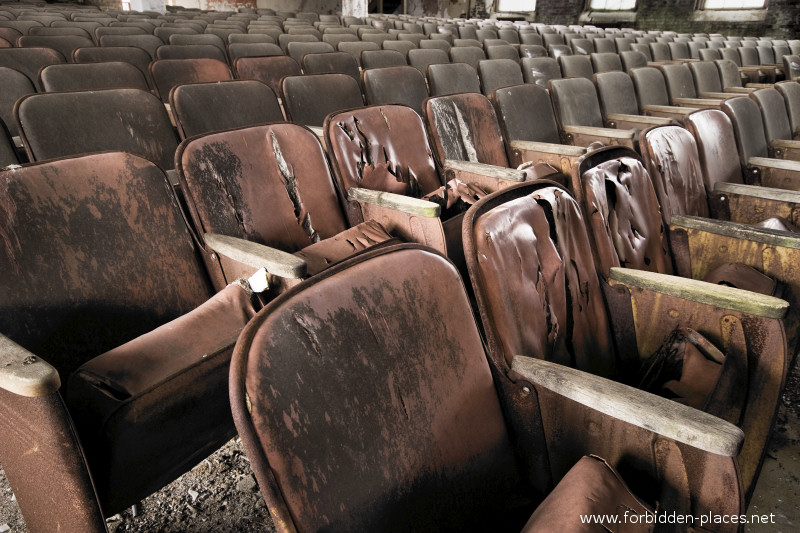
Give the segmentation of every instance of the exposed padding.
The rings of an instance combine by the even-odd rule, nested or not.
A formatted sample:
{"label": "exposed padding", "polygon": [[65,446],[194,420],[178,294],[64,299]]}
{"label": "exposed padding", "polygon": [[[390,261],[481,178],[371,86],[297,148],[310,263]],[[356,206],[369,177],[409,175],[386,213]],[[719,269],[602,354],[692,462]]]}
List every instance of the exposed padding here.
{"label": "exposed padding", "polygon": [[[556,531],[568,531],[573,533],[594,532],[601,530],[616,533],[651,532],[652,528],[643,515],[648,515],[654,519],[655,515],[651,509],[634,496],[616,471],[603,459],[593,455],[583,457],[569,471],[545,500],[541,503],[523,529],[522,533],[548,533]],[[580,519],[593,515],[616,517],[616,524],[605,524],[601,526]],[[637,521],[624,519],[626,515],[636,515]]]}
{"label": "exposed padding", "polygon": [[[242,328],[255,314],[248,290],[238,284],[231,284],[195,310],[90,361],[79,368],[70,378],[68,404],[87,454],[99,494],[106,497],[101,503],[106,514],[110,515],[133,503],[167,483],[220,446],[235,433],[229,409],[227,384],[229,364],[233,346]],[[186,442],[191,442],[196,454],[185,457]]]}

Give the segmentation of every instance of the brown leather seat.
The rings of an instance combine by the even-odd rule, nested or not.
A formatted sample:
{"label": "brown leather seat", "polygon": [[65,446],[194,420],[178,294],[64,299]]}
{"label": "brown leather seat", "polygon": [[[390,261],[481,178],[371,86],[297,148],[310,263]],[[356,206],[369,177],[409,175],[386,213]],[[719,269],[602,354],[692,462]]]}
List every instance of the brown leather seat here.
{"label": "brown leather seat", "polygon": [[286,76],[281,81],[281,90],[283,106],[288,120],[310,126],[321,127],[327,114],[344,109],[363,106],[364,102],[359,83],[351,77],[345,74],[333,73],[297,76]]}
{"label": "brown leather seat", "polygon": [[4,305],[0,315],[0,401],[4,415],[0,419],[0,458],[30,531],[105,531],[105,519],[172,481],[229,439],[235,433],[227,403],[228,365],[232,347],[242,327],[255,313],[247,283],[232,285],[215,295],[186,230],[186,225],[165,175],[155,164],[134,155],[112,152],[30,165],[3,173],[5,212],[15,216],[2,218],[0,233],[14,237],[3,244],[1,293]]}
{"label": "brown leather seat", "polygon": [[158,95],[164,103],[168,103],[170,91],[175,87],[183,84],[224,81],[233,79],[231,71],[224,62],[216,59],[197,58],[195,59],[156,59],[150,65],[150,74]]}
{"label": "brown leather seat", "polygon": [[106,89],[113,88],[128,88],[149,91],[147,80],[140,70],[130,63],[122,62],[104,62],[100,63],[74,63],[50,65],[40,70],[39,75],[39,83],[45,92],[53,92]]}
{"label": "brown leather seat", "polygon": [[[524,357],[515,358],[513,372],[497,374],[490,370],[466,292],[453,265],[431,250],[404,245],[363,254],[336,266],[282,296],[256,317],[238,342],[231,376],[232,406],[237,427],[274,520],[289,530],[345,532],[362,531],[577,531],[582,513],[651,513],[602,459],[581,457],[590,452],[605,455],[609,465],[638,474],[631,488],[648,501],[659,501],[661,511],[739,513],[740,505],[734,460],[723,450],[741,438],[736,428],[699,412],[691,430],[684,422],[688,407],[669,405],[673,417],[659,410],[671,402],[650,396],[646,407],[640,392],[564,367]],[[703,433],[715,440],[713,453],[687,444]],[[616,418],[612,407],[633,401],[637,416]],[[661,424],[667,420],[693,436],[679,440]],[[675,489],[671,479],[686,479],[692,490]],[[607,392],[604,403],[590,399],[595,390]],[[626,391],[636,398],[619,401]],[[571,394],[582,388],[590,395]]]}

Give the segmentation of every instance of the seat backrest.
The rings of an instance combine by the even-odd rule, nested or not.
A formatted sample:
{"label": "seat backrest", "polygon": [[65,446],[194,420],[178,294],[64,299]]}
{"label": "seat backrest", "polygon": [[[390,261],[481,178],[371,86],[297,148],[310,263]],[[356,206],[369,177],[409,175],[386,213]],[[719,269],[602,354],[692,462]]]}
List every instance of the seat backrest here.
{"label": "seat backrest", "polygon": [[137,47],[90,47],[86,48],[78,48],[73,53],[73,58],[75,63],[89,63],[117,61],[124,62],[131,64],[141,71],[150,86],[152,87],[152,83],[149,77],[149,64],[152,59],[146,51]]}
{"label": "seat backrest", "polygon": [[182,139],[205,133],[279,121],[284,119],[277,96],[266,84],[253,80],[233,80],[224,82],[186,84],[175,87],[170,96],[170,106],[174,116],[179,134]]}
{"label": "seat backrest", "polygon": [[690,59],[691,55],[688,43],[682,42],[673,42],[667,44],[670,52],[670,56],[672,60],[681,60]]}
{"label": "seat backrest", "polygon": [[729,118],[723,111],[715,109],[706,109],[696,111],[687,117],[685,124],[694,137],[698,148],[698,153],[703,177],[707,192],[713,191],[717,182],[740,184],[744,183],[742,168],[738,157],[733,157],[733,154],[738,154],[738,148],[733,126]]}
{"label": "seat backrest", "polygon": [[330,115],[324,124],[324,133],[329,155],[340,193],[344,196],[351,187],[358,187],[419,197],[438,189],[441,185],[421,117],[409,107],[398,105],[377,105],[348,110]]}
{"label": "seat backrest", "polygon": [[672,60],[669,47],[667,43],[657,42],[655,43],[650,43],[649,46],[651,52],[652,60],[660,62]]}
{"label": "seat backrest", "polygon": [[[397,531],[436,530],[445,524],[454,531],[493,530],[499,517],[517,514],[507,508],[512,501],[530,505],[530,490],[524,488],[467,296],[455,267],[441,256],[419,248],[391,248],[353,258],[306,283],[253,320],[236,349],[232,369],[232,406],[234,417],[266,499],[287,512],[298,531]],[[297,412],[303,418],[300,423],[284,424],[280,413]],[[370,405],[366,413],[352,405]],[[331,376],[341,375],[331,388]],[[508,528],[520,530],[521,522]]]}
{"label": "seat backrest", "polygon": [[532,83],[498,89],[490,95],[490,99],[495,107],[499,125],[507,141],[519,140],[560,144],[557,124],[549,95],[546,89]]}
{"label": "seat backrest", "polygon": [[0,67],[6,67],[21,72],[36,85],[37,90],[41,91],[42,87],[38,83],[38,73],[40,69],[46,66],[55,64],[66,63],[65,58],[58,51],[48,48],[0,48]]}
{"label": "seat backrest", "polygon": [[623,70],[620,56],[616,53],[609,52],[607,53],[594,53],[590,55],[594,72],[596,73],[614,71],[621,71]]}
{"label": "seat backrest", "polygon": [[260,243],[291,253],[344,231],[347,227],[324,152],[316,135],[303,126],[287,123],[275,123],[211,133],[189,139],[181,144],[176,155],[178,174],[195,227],[202,233],[216,233]]}
{"label": "seat backrest", "polygon": [[354,56],[356,60],[360,62],[361,53],[365,50],[381,50],[380,46],[376,43],[372,42],[357,41],[359,42],[340,42],[337,47],[339,51],[343,51],[349,53]]}
{"label": "seat backrest", "polygon": [[429,96],[424,76],[415,68],[408,65],[399,66],[364,70],[362,74],[362,82],[366,103],[370,105],[383,104],[402,104],[410,107],[421,114],[422,110],[422,102]]}
{"label": "seat backrest", "polygon": [[446,64],[439,64],[429,65],[427,75],[431,96],[440,96],[465,92],[481,93],[481,86],[479,76],[475,68],[466,63],[448,63]]}
{"label": "seat backrest", "polygon": [[324,74],[284,77],[281,82],[281,94],[285,112],[288,120],[310,126],[322,126],[325,118],[328,114],[344,109],[363,106],[364,103],[359,83],[347,74]]}
{"label": "seat backrest", "polygon": [[25,95],[35,93],[36,89],[33,83],[26,75],[19,71],[6,67],[0,67],[0,118],[6,126],[9,132],[13,136],[18,136],[18,130],[13,111],[16,101]]}
{"label": "seat backrest", "polygon": [[698,51],[699,57],[702,61],[711,61],[718,60],[722,58],[721,52],[715,48],[703,48]]}
{"label": "seat backrest", "polygon": [[488,59],[479,61],[477,70],[479,75],[483,94],[488,95],[496,89],[502,87],[521,84],[524,82],[519,62],[508,59]]}
{"label": "seat backrest", "polygon": [[773,50],[771,46],[757,46],[756,51],[758,56],[759,64],[762,65],[775,65],[776,62]]}
{"label": "seat backrest", "polygon": [[738,67],[742,67],[741,58],[737,48],[724,48],[719,50],[722,60],[728,60],[734,63]]}
{"label": "seat backrest", "polygon": [[227,57],[224,51],[214,45],[204,44],[195,44],[191,45],[163,45],[156,49],[155,55],[155,59],[185,59],[206,58],[215,59],[223,62],[227,62]]}
{"label": "seat backrest", "polygon": [[582,78],[565,78],[558,80],[550,80],[549,85],[550,94],[558,123],[562,126],[570,125],[575,126],[604,127],[599,101],[595,87],[592,81]]}
{"label": "seat backrest", "polygon": [[150,74],[157,92],[163,102],[168,104],[170,91],[176,86],[191,83],[197,83],[223,81],[233,79],[232,74],[226,63],[214,59],[198,58],[196,59],[165,59],[153,61],[150,65]]}
{"label": "seat backrest", "polygon": [[653,60],[652,56],[652,52],[649,44],[636,43],[636,44],[631,45],[631,50],[642,53],[645,57],[648,62]]}
{"label": "seat backrest", "polygon": [[603,116],[611,114],[622,114],[635,115],[639,114],[639,110],[634,87],[633,82],[629,75],[623,72],[604,72],[595,74],[594,79],[597,92]]}
{"label": "seat backrest", "polygon": [[259,43],[255,42],[233,42],[228,45],[227,50],[231,64],[234,64],[237,59],[243,57],[254,57],[275,56],[284,55],[283,50],[276,44],[263,42]]}
{"label": "seat backrest", "polygon": [[523,79],[525,83],[532,83],[546,88],[549,80],[554,79],[558,79],[562,77],[561,69],[556,59],[549,57],[539,57],[537,58],[522,58],[522,65]]}
{"label": "seat backrest", "polygon": [[722,84],[717,66],[711,61],[700,61],[690,63],[689,67],[692,74],[695,85],[696,93],[722,92],[723,89]]}
{"label": "seat backrest", "polygon": [[514,47],[510,45],[495,45],[486,47],[486,53],[487,59],[505,59],[514,61],[519,63],[520,58],[519,51]]}
{"label": "seat backrest", "polygon": [[785,102],[783,97],[780,92],[773,88],[763,88],[754,92],[749,95],[758,105],[761,112],[767,143],[771,143],[774,140],[792,140],[793,137]]}
{"label": "seat backrest", "polygon": [[149,92],[136,89],[106,89],[108,90],[36,94],[28,96],[19,101],[15,111],[19,131],[30,160],[37,161],[71,155],[110,150],[125,151],[141,155],[167,170],[174,168],[174,153],[177,143],[170,120],[163,104]]}
{"label": "seat backrest", "polygon": [[595,52],[594,44],[591,39],[579,38],[575,39],[571,39],[569,43],[573,50],[574,54],[579,55],[588,55]]}
{"label": "seat backrest", "polygon": [[[286,33],[278,36],[278,43],[288,56],[288,45],[291,43],[311,43],[320,42],[320,39],[313,35],[295,34],[290,34]],[[299,63],[300,57],[295,58]]]}
{"label": "seat backrest", "polygon": [[619,53],[624,72],[630,72],[633,68],[647,67],[647,57],[643,53],[631,50],[632,51],[625,51]]}
{"label": "seat backrest", "polygon": [[521,58],[547,57],[547,50],[543,46],[539,45],[526,45],[524,44],[519,46],[519,54]]}
{"label": "seat backrest", "polygon": [[791,54],[782,56],[782,62],[785,75],[787,81],[793,81],[800,76],[800,56]]}
{"label": "seat backrest", "polygon": [[[160,46],[164,44],[159,38],[154,35],[150,35],[146,34],[142,35],[138,34],[130,35],[112,35],[104,35],[99,38],[99,42],[100,46],[126,47],[131,46],[140,48],[144,50],[150,55],[151,59],[155,57],[155,50]],[[169,38],[172,41],[179,37],[196,37],[191,35],[174,35]]]}
{"label": "seat backrest", "polygon": [[460,47],[452,47],[449,51],[449,56],[452,63],[466,63],[477,69],[478,62],[486,59],[486,54],[482,48],[466,46]]}
{"label": "seat backrest", "polygon": [[357,61],[349,54],[345,52],[328,52],[324,53],[310,53],[303,56],[301,64],[304,74],[340,73],[348,75],[357,80],[360,79],[359,67]]}
{"label": "seat backrest", "polygon": [[153,163],[134,155],[117,152],[61,159],[27,166],[1,173],[4,191],[0,201],[7,216],[0,217],[0,235],[12,236],[0,258],[3,273],[0,290],[4,304],[0,313],[0,331],[55,366],[64,380],[80,364],[197,307],[212,295],[207,276],[197,260],[196,253],[172,190],[162,171]]}
{"label": "seat backrest", "polygon": [[463,93],[447,96],[431,97],[423,104],[423,115],[428,133],[432,143],[436,159],[440,164],[447,160],[461,160],[508,167],[508,159],[493,106],[485,95],[473,93]]}
{"label": "seat backrest", "polygon": [[[610,38],[594,38],[593,42],[596,53],[612,53],[617,54],[618,52],[617,47],[614,40]],[[628,50],[629,48],[629,42],[628,44]]]}
{"label": "seat backrest", "polygon": [[39,81],[44,91],[49,92],[104,89],[111,88],[130,88],[148,91],[149,87],[145,77],[139,69],[130,63],[120,62],[104,62],[102,63],[72,63],[51,65],[43,68],[39,74]]}
{"label": "seat backrest", "polygon": [[697,147],[694,137],[684,128],[677,126],[661,126],[646,130],[640,137],[640,149],[658,198],[664,223],[667,227],[673,215],[687,215],[708,218],[709,213],[707,196]]}
{"label": "seat backrest", "polygon": [[277,96],[281,94],[280,82],[283,77],[288,76],[297,76],[301,75],[300,65],[291,57],[279,55],[281,56],[251,57],[242,57],[237,59],[234,63],[234,69],[237,79],[250,79],[260,81],[268,85]]}
{"label": "seat backrest", "polygon": [[756,66],[760,65],[758,54],[758,50],[754,47],[748,47],[744,46],[736,49],[739,55],[741,63],[741,66]]}
{"label": "seat backrest", "polygon": [[[509,365],[515,354],[529,355],[602,375],[611,375],[615,364],[603,295],[596,271],[589,239],[579,205],[564,189],[550,185],[530,184],[499,193],[466,214],[464,222],[464,242],[465,254],[483,323],[487,326],[485,331],[489,353]],[[507,230],[512,219],[514,231]]]}
{"label": "seat backrest", "polygon": [[591,80],[594,73],[591,60],[589,56],[581,55],[572,55],[570,56],[560,56],[558,59],[562,74],[565,78],[580,77]]}
{"label": "seat backrest", "polygon": [[670,102],[663,75],[659,69],[651,67],[643,67],[630,71],[630,75],[633,81],[640,110],[649,105],[670,105]]}
{"label": "seat backrest", "polygon": [[424,75],[426,74],[427,66],[431,64],[442,63],[449,63],[450,59],[447,52],[439,49],[415,49],[408,51],[407,56],[408,64],[418,69]]}
{"label": "seat backrest", "polygon": [[742,87],[742,80],[739,73],[737,65],[732,61],[725,59],[715,60],[714,63],[718,70],[721,84],[723,89],[731,87]]}
{"label": "seat backrest", "polygon": [[800,132],[800,84],[788,80],[779,82],[774,85],[775,89],[783,96],[790,124],[791,130],[793,134]]}
{"label": "seat backrest", "polygon": [[659,67],[662,72],[670,99],[672,100],[680,98],[696,98],[697,95],[694,84],[694,79],[688,66],[684,63],[672,64],[663,65]]}
{"label": "seat backrest", "polygon": [[722,109],[729,117],[733,125],[737,141],[738,151],[741,163],[745,166],[751,157],[768,157],[768,146],[760,110],[756,102],[745,96],[725,100],[722,105]]}
{"label": "seat backrest", "polygon": [[94,41],[88,37],[73,35],[52,35],[54,36],[43,35],[39,36],[27,35],[19,38],[16,45],[22,48],[35,47],[51,48],[58,51],[68,62],[72,60],[72,54],[75,49],[83,47],[90,47],[95,46]]}
{"label": "seat backrest", "polygon": [[293,42],[288,43],[286,47],[287,55],[294,59],[302,65],[302,59],[307,54],[316,54],[334,52],[335,50],[331,44],[317,41],[311,42]]}
{"label": "seat backrest", "polygon": [[[414,42],[403,40],[387,40],[383,42],[382,46],[384,50],[392,50],[397,51],[405,56],[409,49],[414,49],[419,48]],[[448,43],[441,42],[445,45]]]}
{"label": "seat backrest", "polygon": [[[595,151],[584,157],[573,175],[573,190],[579,190],[582,203],[581,210],[586,219],[597,267],[602,276],[607,277],[611,267],[619,266],[668,274],[672,272],[672,263],[658,202],[651,179],[644,165],[633,151],[625,148],[609,147]],[[580,183],[575,183],[579,177]]]}
{"label": "seat backrest", "polygon": [[217,47],[224,52],[226,48],[226,41],[221,37],[212,33],[205,33],[201,34],[176,34],[170,35],[167,44],[174,45],[212,45]]}
{"label": "seat backrest", "polygon": [[387,67],[404,66],[408,65],[405,54],[395,50],[365,50],[361,52],[360,59],[361,65],[364,69],[383,68]]}

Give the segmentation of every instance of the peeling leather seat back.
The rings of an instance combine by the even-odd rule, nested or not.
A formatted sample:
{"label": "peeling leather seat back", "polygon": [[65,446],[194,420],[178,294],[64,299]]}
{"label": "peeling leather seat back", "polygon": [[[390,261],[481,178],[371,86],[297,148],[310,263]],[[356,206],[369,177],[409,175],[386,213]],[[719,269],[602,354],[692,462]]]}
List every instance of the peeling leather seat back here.
{"label": "peeling leather seat back", "polygon": [[108,150],[124,151],[144,156],[166,170],[174,168],[174,152],[177,146],[177,140],[165,108],[158,98],[146,91],[134,89],[107,89],[109,90],[34,94],[19,101],[15,113],[21,136],[30,159],[35,161]]}
{"label": "peeling leather seat back", "polygon": [[4,48],[0,49],[0,66],[13,69],[23,73],[36,85],[38,91],[43,90],[38,83],[38,73],[40,69],[48,65],[64,63],[66,62],[62,54],[55,50],[50,48]]}
{"label": "peeling leather seat back", "polygon": [[560,138],[550,98],[546,89],[534,84],[527,83],[520,85],[502,88],[495,91],[490,98],[497,112],[497,116],[500,126],[504,131],[507,140],[519,140],[560,144]]}
{"label": "peeling leather seat back", "polygon": [[744,96],[725,100],[722,105],[722,109],[728,116],[732,122],[737,140],[738,151],[741,161],[745,163],[752,157],[768,157],[768,149],[763,122],[760,111],[756,102]]}
{"label": "peeling leather seat back", "polygon": [[334,267],[279,297],[253,319],[238,341],[231,370],[231,398],[235,420],[262,491],[270,505],[284,506],[297,531],[374,532],[520,530],[532,510],[530,492],[520,478],[490,370],[459,273],[446,259],[424,248],[390,248],[387,253],[367,253]]}
{"label": "peeling leather seat back", "polygon": [[[3,303],[0,325],[3,334],[47,360],[65,376],[82,363],[191,310],[207,300],[212,292],[205,273],[196,258],[194,247],[170,186],[162,171],[149,161],[130,154],[107,153],[26,166],[0,174],[0,203],[4,216],[0,218],[3,252],[0,256],[0,299]],[[146,211],[154,216],[140,216]]]}
{"label": "peeling leather seat back", "polygon": [[638,115],[639,111],[635,91],[632,80],[628,74],[624,72],[604,72],[595,74],[595,82],[599,100],[605,115],[612,114],[621,114]]}
{"label": "peeling leather seat back", "polygon": [[316,136],[306,128],[289,122],[213,133],[190,139],[181,144],[176,155],[179,176],[195,226],[201,231],[234,236],[268,245],[292,253],[323,239],[334,236],[347,228],[324,152]]}
{"label": "peeling leather seat back", "polygon": [[441,164],[446,160],[459,160],[508,167],[508,160],[495,113],[493,107],[487,97],[481,94],[467,93],[429,98],[423,105],[423,113],[427,131],[433,147],[436,160]]}
{"label": "peeling leather seat back", "polygon": [[357,187],[418,197],[423,196],[438,189],[442,184],[438,175],[421,118],[409,107],[397,105],[363,107],[328,116],[324,128],[326,143],[341,194],[345,195],[350,188]]}
{"label": "peeling leather seat back", "polygon": [[730,119],[724,112],[714,109],[707,109],[694,112],[688,116],[685,123],[687,128],[693,135],[697,144],[699,159],[704,180],[707,191],[713,191],[717,182],[740,184],[744,183],[741,164],[737,156],[738,150],[735,135]]}
{"label": "peeling leather seat back", "polygon": [[661,212],[664,224],[668,225],[673,215],[686,215],[709,218],[708,200],[702,174],[697,146],[693,137],[687,130],[678,126],[665,126],[650,129],[646,132],[642,143],[642,152],[661,207]]}
{"label": "peeling leather seat back", "polygon": [[341,110],[362,107],[364,103],[359,83],[351,77],[345,74],[332,73],[328,74],[305,75],[299,76],[288,76],[282,79],[281,84],[282,99],[287,118],[293,122],[316,127],[322,126],[327,115]]}
{"label": "peeling leather seat back", "polygon": [[168,104],[170,91],[177,86],[189,83],[214,82],[234,79],[226,63],[216,59],[204,58],[194,59],[161,59],[153,61],[150,65],[150,74],[157,92],[163,102]]}
{"label": "peeling leather seat back", "polygon": [[561,125],[596,127],[604,127],[597,93],[593,82],[585,78],[567,78],[549,81],[549,85],[551,97],[557,118]]}
{"label": "peeling leather seat back", "polygon": [[540,358],[605,376],[613,374],[613,354],[603,295],[601,291],[588,236],[577,202],[563,189],[553,186],[541,186],[518,187],[505,194],[497,193],[491,202],[482,202],[475,212],[471,229],[465,229],[465,254],[475,289],[490,351],[496,360],[504,360],[509,365],[516,354]]}
{"label": "peeling leather seat back", "polygon": [[584,201],[583,212],[588,214],[587,228],[595,246],[594,250],[598,268],[603,276],[608,276],[611,267],[619,266],[667,274],[672,274],[672,264],[659,206],[651,180],[643,164],[635,157],[623,156],[603,162],[584,171],[581,177],[581,184]]}
{"label": "peeling leather seat back", "polygon": [[792,130],[790,125],[785,102],[783,97],[775,88],[765,88],[757,90],[749,96],[756,101],[761,112],[765,135],[768,143],[774,140],[792,140]]}
{"label": "peeling leather seat back", "polygon": [[222,83],[215,82],[209,83],[188,84],[175,87],[170,96],[170,105],[182,138],[186,138],[205,133],[280,121],[284,118],[276,95],[266,84],[253,80],[233,80]]}
{"label": "peeling leather seat back", "polygon": [[280,80],[285,76],[299,76],[301,73],[300,65],[291,57],[280,55],[275,56],[253,57],[242,57],[235,60],[234,65],[237,79],[249,79],[261,81],[269,86],[277,96],[281,94]]}
{"label": "peeling leather seat back", "polygon": [[640,109],[650,105],[670,105],[669,98],[663,76],[659,70],[653,67],[645,67],[631,70],[630,75],[633,80]]}

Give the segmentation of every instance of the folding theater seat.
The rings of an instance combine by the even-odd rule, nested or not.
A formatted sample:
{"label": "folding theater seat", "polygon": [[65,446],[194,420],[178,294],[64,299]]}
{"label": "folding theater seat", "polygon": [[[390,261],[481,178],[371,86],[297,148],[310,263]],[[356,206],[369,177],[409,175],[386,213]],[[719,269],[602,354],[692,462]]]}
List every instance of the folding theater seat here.
{"label": "folding theater seat", "polygon": [[168,59],[174,60],[179,59],[197,59],[201,58],[212,59],[227,63],[228,59],[225,52],[218,47],[210,44],[172,45],[165,44],[156,49],[154,58],[155,60]]}
{"label": "folding theater seat", "polygon": [[559,79],[563,77],[558,63],[554,58],[546,57],[537,57],[535,58],[522,58],[521,63],[524,83],[531,83],[539,85],[547,89],[547,84],[550,79]]}
{"label": "folding theater seat", "polygon": [[418,69],[421,73],[426,74],[428,66],[432,64],[445,63],[449,63],[450,59],[447,53],[442,50],[436,49],[417,49],[415,50],[410,50],[407,55],[408,64]]}
{"label": "folding theater seat", "polygon": [[441,96],[466,92],[481,93],[481,81],[475,68],[466,63],[457,63],[435,64],[429,65],[427,73],[428,85],[430,90],[431,96]]}
{"label": "folding theater seat", "polygon": [[[164,44],[159,38],[154,35],[139,34],[133,35],[104,35],[99,38],[98,42],[101,47],[135,47],[143,49],[149,54],[151,58],[154,58],[156,49]],[[188,35],[174,35],[169,39],[173,40],[177,37],[196,37]]]}
{"label": "folding theater seat", "polygon": [[481,84],[481,89],[484,95],[490,95],[495,89],[524,83],[523,77],[519,62],[508,59],[488,59],[478,61],[477,66],[477,70]]}
{"label": "folding theater seat", "polygon": [[452,47],[448,52],[451,63],[465,63],[470,65],[477,69],[478,62],[486,59],[486,55],[482,48],[469,46],[460,46],[456,47]]}
{"label": "folding theater seat", "polygon": [[672,105],[698,108],[715,107],[719,107],[724,99],[735,97],[737,95],[722,93],[715,93],[714,97],[699,97],[695,87],[694,78],[690,69],[684,62],[680,64],[675,64],[661,65],[659,68],[663,75],[665,82],[669,99]]}
{"label": "folding theater seat", "polygon": [[117,62],[116,61],[129,63],[138,68],[146,79],[149,86],[152,88],[152,82],[149,76],[149,64],[152,59],[146,50],[132,46],[128,47],[112,47],[98,47],[78,48],[73,53],[73,59],[75,63]]}
{"label": "folding theater seat", "polygon": [[783,97],[793,137],[797,136],[800,131],[800,84],[795,81],[783,81],[775,84],[774,87]]}
{"label": "folding theater seat", "polygon": [[232,74],[226,63],[215,59],[200,58],[196,59],[157,59],[150,64],[149,71],[157,94],[164,103],[168,103],[170,91],[177,86],[189,83],[196,83],[224,81],[234,79]]}
{"label": "folding theater seat", "polygon": [[3,241],[0,324],[0,427],[0,459],[30,531],[107,531],[104,518],[123,510],[184,473],[235,435],[227,399],[229,358],[238,333],[255,312],[247,282],[233,284],[214,295],[165,175],[155,164],[130,154],[114,152],[54,160],[2,172],[4,210],[15,215],[3,217],[0,232],[13,238]]}
{"label": "folding theater seat", "polygon": [[124,62],[104,62],[100,63],[72,63],[51,65],[41,69],[39,73],[39,84],[45,92],[54,92],[88,90],[116,88],[128,88],[149,91],[149,85],[143,73],[132,64]]}
{"label": "folding theater seat", "polygon": [[301,75],[301,69],[299,64],[293,59],[287,56],[280,55],[278,56],[254,57],[241,57],[236,59],[233,66],[237,79],[247,79],[260,81],[266,84],[280,97],[281,93],[280,80],[286,76],[297,76]]}
{"label": "folding theater seat", "polygon": [[[478,205],[465,216],[465,253],[492,359],[507,367],[515,354],[531,355],[621,381],[665,395],[741,426],[745,434],[745,444],[738,456],[744,491],[749,498],[779,402],[786,359],[786,340],[781,320],[789,304],[778,298],[667,275],[671,270],[654,193],[643,187],[638,177],[650,180],[630,149],[611,147],[588,154],[575,171],[584,177],[577,190],[585,199],[576,201],[562,188],[535,185],[507,190]],[[674,369],[668,372],[664,357],[672,352]],[[757,337],[768,342],[768,348],[747,341]],[[514,219],[515,231],[503,230]]]}
{"label": "folding theater seat", "polygon": [[[652,514],[641,498],[659,503],[659,511],[739,513],[742,508],[733,458],[741,435],[737,429],[713,417],[603,379],[540,360],[517,356],[511,371],[498,374],[488,365],[466,292],[453,265],[430,250],[405,245],[355,257],[282,296],[256,318],[238,343],[231,376],[232,409],[249,460],[279,531],[578,531],[581,513]],[[595,400],[598,389],[604,393],[602,402]]]}
{"label": "folding theater seat", "polygon": [[682,122],[688,114],[698,108],[674,104],[670,99],[662,71],[653,67],[645,67],[631,70],[629,74],[633,82],[636,97],[641,113],[652,116],[671,118]]}
{"label": "folding theater seat", "polygon": [[358,63],[351,55],[345,52],[333,52],[323,53],[308,53],[304,55],[301,61],[302,70],[304,74],[314,74],[337,73],[347,74],[360,82],[360,73]]}
{"label": "folding theater seat", "polygon": [[230,80],[232,81],[178,85],[170,92],[170,105],[180,137],[184,139],[206,133],[279,121],[284,119],[277,96],[266,84],[253,80]]}
{"label": "folding theater seat", "polygon": [[[474,162],[444,160],[438,172],[421,117],[406,106],[388,105],[353,109],[329,115],[323,128],[327,150],[334,170],[339,195],[351,226],[366,220],[377,220],[391,233],[405,240],[429,245],[448,255],[457,263],[461,264],[460,225],[461,215],[476,197],[535,175],[535,171],[546,173],[556,172],[549,168],[539,168],[526,172]],[[503,150],[498,131],[499,150]]]}
{"label": "folding theater seat", "polygon": [[777,158],[797,160],[800,156],[800,145],[797,141],[800,136],[800,132],[793,131],[789,117],[787,105],[783,94],[775,88],[763,88],[750,93],[749,97],[757,103],[760,110],[763,123],[765,136],[772,156]]}
{"label": "folding theater seat", "polygon": [[[206,134],[188,139],[181,144],[176,155],[177,170],[198,242],[202,245],[204,258],[216,286],[220,287],[241,276],[250,277],[257,268],[266,267],[270,288],[265,297],[271,297],[300,278],[315,274],[359,250],[392,239],[379,223],[371,222],[349,227],[342,212],[326,158],[318,139],[306,127],[288,123],[274,123]],[[246,257],[253,243],[270,247],[271,256],[259,251],[255,263]]]}
{"label": "folding theater seat", "polygon": [[[48,48],[0,48],[0,67],[9,68],[20,72],[27,76],[35,85],[38,81],[38,73],[40,69],[48,65],[65,63],[65,58],[58,51]],[[37,90],[42,90],[40,85],[36,85]]]}
{"label": "folding theater seat", "polygon": [[421,115],[422,109],[422,102],[429,96],[424,76],[415,68],[408,65],[392,67],[367,69],[360,74],[365,98],[367,105],[388,104],[400,104],[409,106]]}
{"label": "folding theater seat", "polygon": [[328,114],[344,109],[363,106],[364,102],[360,86],[358,82],[347,74],[325,74],[294,76],[286,76],[281,81],[281,88],[282,100],[287,120],[313,127],[322,127],[325,118]]}

